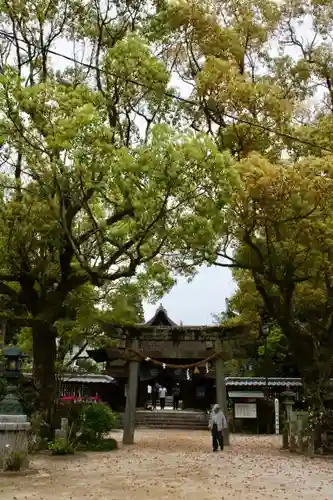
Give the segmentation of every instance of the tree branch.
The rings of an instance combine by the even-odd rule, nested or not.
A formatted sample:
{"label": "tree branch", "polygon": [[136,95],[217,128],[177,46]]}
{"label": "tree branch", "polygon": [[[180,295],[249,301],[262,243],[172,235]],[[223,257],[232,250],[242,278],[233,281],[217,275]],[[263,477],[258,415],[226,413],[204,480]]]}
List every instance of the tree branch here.
{"label": "tree branch", "polygon": [[[5,295],[9,297],[18,299],[19,297],[19,293],[12,288],[10,286],[0,282],[0,295]],[[7,279],[6,281],[8,281]]]}
{"label": "tree branch", "polygon": [[86,341],[83,345],[75,355],[66,363],[65,362],[64,368],[67,368],[73,364],[80,356],[88,346],[90,344],[87,342]]}

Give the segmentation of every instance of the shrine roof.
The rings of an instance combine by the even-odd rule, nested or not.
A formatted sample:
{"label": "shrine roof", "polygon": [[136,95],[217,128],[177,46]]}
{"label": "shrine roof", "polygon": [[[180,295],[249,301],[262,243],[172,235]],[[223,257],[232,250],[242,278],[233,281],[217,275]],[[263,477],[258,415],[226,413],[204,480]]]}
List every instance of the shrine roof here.
{"label": "shrine roof", "polygon": [[178,326],[168,315],[166,310],[161,303],[160,305],[157,309],[154,316],[149,320],[145,323],[145,326],[161,326],[172,327],[176,327]]}
{"label": "shrine roof", "polygon": [[176,343],[185,341],[213,342],[219,338],[222,340],[232,340],[241,338],[249,331],[250,325],[237,325],[229,326],[225,325],[193,326],[178,325],[174,326],[138,324],[134,325],[120,325],[101,322],[101,326],[106,333],[112,338],[117,339],[136,338],[147,341],[159,342],[172,341]]}
{"label": "shrine roof", "polygon": [[161,304],[157,309],[154,316],[145,323],[137,324],[114,324],[102,321],[100,323],[101,328],[112,338],[122,340],[139,339],[143,341],[162,342],[171,341],[176,344],[183,341],[190,342],[213,342],[218,339],[225,340],[231,340],[238,339],[249,331],[251,325],[247,324],[223,325],[189,325],[177,324],[169,317],[165,308]]}

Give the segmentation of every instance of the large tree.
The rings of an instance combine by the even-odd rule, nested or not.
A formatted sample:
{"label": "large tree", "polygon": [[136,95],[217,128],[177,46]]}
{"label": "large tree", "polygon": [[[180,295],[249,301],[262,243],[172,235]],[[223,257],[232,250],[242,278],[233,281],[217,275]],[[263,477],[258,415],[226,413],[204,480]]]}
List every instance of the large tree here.
{"label": "large tree", "polygon": [[240,190],[236,192],[229,212],[229,224],[225,225],[225,212],[217,209],[216,218],[221,217],[221,246],[206,259],[210,263],[246,270],[268,315],[277,323],[289,346],[302,375],[320,405],[321,389],[329,378],[332,353],[332,313],[331,200],[332,172],[330,167],[332,152],[332,66],[333,42],[332,7],[330,2],[287,0],[281,2],[228,0],[224,2],[185,0],[180,2],[162,2],[153,33],[166,58],[189,88],[191,104],[183,105],[193,129],[207,132],[214,140],[220,150],[228,150],[239,161]]}
{"label": "large tree", "polygon": [[273,165],[258,156],[252,156],[237,164],[241,179],[240,189],[235,191],[233,200],[229,207],[230,223],[224,240],[217,252],[219,257],[214,263],[219,266],[227,266],[245,270],[245,276],[250,277],[258,294],[258,314],[261,309],[276,322],[287,341],[296,366],[304,381],[309,394],[313,397],[316,405],[321,405],[332,370],[331,364],[333,352],[332,265],[332,202],[333,176],[330,159],[320,159],[310,158],[292,165]]}
{"label": "large tree", "polygon": [[288,344],[288,340],[279,326],[276,320],[269,315],[263,299],[257,289],[250,270],[238,269],[234,269],[232,274],[237,286],[236,290],[228,300],[228,308],[233,314],[234,321],[251,325],[251,327],[245,359],[233,363],[241,369],[246,368],[252,374],[256,376],[274,377],[275,376],[285,377],[292,376],[299,376],[295,360],[290,351]]}
{"label": "large tree", "polygon": [[[204,135],[190,133],[178,124],[177,131],[172,129],[176,116],[172,101],[165,93],[171,77],[169,69],[155,55],[144,32],[154,6],[119,1],[102,5],[93,1],[82,4],[69,0],[47,3],[37,0],[21,3],[4,0],[1,4],[1,54],[0,99],[2,112],[0,125],[1,149],[1,180],[0,293],[10,305],[7,316],[32,328],[35,385],[39,388],[41,408],[51,417],[54,396],[57,326],[61,318],[67,318],[72,295],[89,283],[94,287],[134,277],[146,293],[163,291],[173,283],[169,271],[182,267],[191,272],[197,263],[192,257],[189,249],[201,247],[204,241],[208,249],[214,246],[215,234],[210,218],[216,204],[221,207],[228,200],[233,182],[228,155],[220,154],[214,144]],[[59,60],[52,54],[59,44],[67,55],[83,59],[87,67],[69,62],[59,69]]]}
{"label": "large tree", "polygon": [[[114,345],[115,341],[106,334],[100,325],[102,321],[119,324],[134,324],[144,322],[144,318],[142,302],[142,286],[132,280],[125,279],[114,282],[105,282],[104,286],[94,287],[91,283],[87,283],[69,293],[65,303],[66,312],[62,318],[55,322],[57,341],[57,372],[60,377],[63,372],[67,373],[78,366],[83,367],[97,368],[92,360],[83,360],[87,349],[109,345]],[[14,338],[26,354],[25,365],[31,371],[33,355],[32,329],[29,327],[19,329]],[[6,342],[10,341],[6,331]]]}

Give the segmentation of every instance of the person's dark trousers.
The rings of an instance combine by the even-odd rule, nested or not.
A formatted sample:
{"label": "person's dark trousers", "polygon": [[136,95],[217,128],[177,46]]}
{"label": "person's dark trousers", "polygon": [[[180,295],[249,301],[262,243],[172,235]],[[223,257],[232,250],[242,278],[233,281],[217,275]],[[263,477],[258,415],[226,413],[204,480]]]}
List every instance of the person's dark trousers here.
{"label": "person's dark trousers", "polygon": [[178,396],[174,396],[173,401],[173,408],[174,410],[178,410],[179,404],[179,398]]}
{"label": "person's dark trousers", "polygon": [[160,406],[162,410],[165,408],[165,398],[160,398]]}
{"label": "person's dark trousers", "polygon": [[154,409],[156,409],[157,403],[157,393],[154,393],[153,391],[152,396],[152,405]]}
{"label": "person's dark trousers", "polygon": [[212,430],[212,439],[213,451],[217,451],[219,446],[222,451],[224,447],[223,437],[223,433],[222,431],[218,431],[217,425],[215,424],[214,423]]}

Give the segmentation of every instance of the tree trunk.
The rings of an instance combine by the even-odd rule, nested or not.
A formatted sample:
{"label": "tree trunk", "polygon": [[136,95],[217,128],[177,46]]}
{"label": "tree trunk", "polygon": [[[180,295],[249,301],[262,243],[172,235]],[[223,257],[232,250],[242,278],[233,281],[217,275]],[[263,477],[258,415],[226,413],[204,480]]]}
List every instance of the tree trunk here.
{"label": "tree trunk", "polygon": [[32,328],[33,342],[33,380],[38,393],[38,409],[43,415],[46,422],[52,430],[54,409],[56,394],[56,378],[55,374],[56,352],[56,333],[46,327],[37,326]]}

